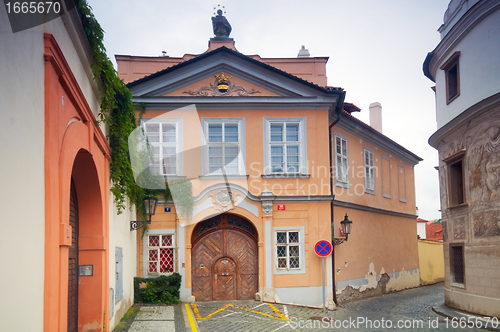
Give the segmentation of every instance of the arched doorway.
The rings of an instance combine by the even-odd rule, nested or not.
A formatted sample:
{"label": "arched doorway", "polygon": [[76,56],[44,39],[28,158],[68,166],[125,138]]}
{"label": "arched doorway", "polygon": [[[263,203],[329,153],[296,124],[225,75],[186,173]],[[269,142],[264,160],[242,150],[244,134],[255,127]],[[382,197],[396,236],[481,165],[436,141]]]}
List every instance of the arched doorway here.
{"label": "arched doorway", "polygon": [[193,231],[191,240],[192,246],[192,293],[197,301],[254,299],[253,298],[258,289],[258,250],[257,243],[258,237],[256,229],[251,222],[239,216],[231,214],[222,214],[199,223]]}

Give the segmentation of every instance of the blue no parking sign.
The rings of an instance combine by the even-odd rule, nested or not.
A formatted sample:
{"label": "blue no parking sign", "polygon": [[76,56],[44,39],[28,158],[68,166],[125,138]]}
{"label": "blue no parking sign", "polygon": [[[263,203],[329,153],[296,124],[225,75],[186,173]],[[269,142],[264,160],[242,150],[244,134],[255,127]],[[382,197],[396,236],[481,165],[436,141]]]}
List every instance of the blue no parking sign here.
{"label": "blue no parking sign", "polygon": [[325,240],[319,240],[315,245],[314,250],[316,254],[320,257],[326,257],[330,255],[332,251],[332,245],[329,241]]}

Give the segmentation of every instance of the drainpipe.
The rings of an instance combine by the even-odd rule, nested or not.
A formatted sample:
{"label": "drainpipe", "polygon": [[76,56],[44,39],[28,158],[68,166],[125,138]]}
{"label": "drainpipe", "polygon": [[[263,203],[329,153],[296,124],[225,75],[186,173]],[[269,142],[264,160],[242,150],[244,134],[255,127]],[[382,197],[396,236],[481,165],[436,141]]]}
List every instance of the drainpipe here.
{"label": "drainpipe", "polygon": [[[337,115],[336,119],[333,123],[329,125],[329,139],[330,173],[330,181],[331,195],[333,196],[333,168],[333,156],[332,152],[333,150],[332,135],[331,131],[333,126],[337,124],[340,120],[341,112],[342,112],[345,98],[345,91],[343,91],[338,100],[335,111]],[[332,254],[332,284],[333,300],[337,306],[336,290],[335,281],[335,261],[334,256],[335,252],[333,242],[334,244],[334,231],[333,202],[334,197],[331,202],[331,232]]]}

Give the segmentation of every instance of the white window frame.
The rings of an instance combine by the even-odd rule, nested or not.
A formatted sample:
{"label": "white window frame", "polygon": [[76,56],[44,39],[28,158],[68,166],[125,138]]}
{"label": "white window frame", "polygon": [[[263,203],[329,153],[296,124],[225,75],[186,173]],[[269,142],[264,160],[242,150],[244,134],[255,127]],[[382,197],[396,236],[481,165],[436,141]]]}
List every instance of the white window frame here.
{"label": "white window frame", "polygon": [[[307,162],[307,142],[306,119],[305,117],[301,117],[291,118],[286,117],[282,118],[263,118],[264,150],[264,175],[274,175],[278,176],[283,175],[308,175]],[[271,153],[271,145],[283,145],[284,147],[283,154],[284,152],[284,168],[283,172],[272,172]],[[286,145],[299,145],[299,167],[298,172],[288,172],[287,169]],[[279,142],[271,142],[271,123],[283,123],[285,129],[283,134],[285,141]],[[298,134],[298,142],[287,142],[286,139],[286,123],[296,123],[299,125]]]}
{"label": "white window frame", "polygon": [[[143,239],[143,253],[144,257],[143,262],[143,271],[144,277],[150,277],[162,275],[170,275],[178,271],[178,249],[176,245],[176,234],[174,229],[165,229],[161,230],[148,230]],[[160,248],[173,248],[173,272],[149,272],[149,250],[153,250],[158,247],[158,265],[160,261]],[[161,236],[172,236],[172,245],[170,246],[149,247],[149,236],[160,236],[160,245],[161,243]],[[156,269],[159,270],[159,265]]]}
{"label": "white window frame", "polygon": [[[223,153],[222,157],[224,162],[225,151],[224,146],[226,145],[224,131],[222,133],[223,142],[218,142],[214,143],[209,141],[209,124],[222,124],[224,129],[226,124],[238,124],[238,139],[239,151],[237,159],[238,163],[238,171],[235,173],[227,173],[225,167],[223,171],[226,175],[246,175],[245,154],[245,118],[202,118],[202,125],[203,131],[202,142],[202,146],[204,146],[203,153],[203,162],[202,160],[203,174],[206,176],[211,176],[213,175],[220,176],[224,174],[221,172],[210,172],[209,151],[209,147],[214,145],[223,147]],[[236,144],[233,141],[226,144]]]}
{"label": "white window frame", "polygon": [[[163,136],[160,128],[159,135],[159,142],[152,142],[148,139],[148,143],[153,149],[158,147],[160,153],[159,162],[160,160],[159,170],[160,170],[159,174],[165,176],[183,176],[183,164],[182,151],[183,147],[182,136],[183,138],[182,129],[182,119],[158,118],[154,118],[150,119],[141,119],[141,126],[144,132],[144,135],[148,138],[148,133],[146,127],[147,124],[159,124],[162,129],[164,124],[174,125],[175,129],[175,135],[176,141],[175,143],[169,142],[163,142]],[[175,154],[176,161],[175,159],[176,173],[163,173],[163,146],[171,147],[175,147],[176,155]]]}
{"label": "white window frame", "polygon": [[[297,227],[274,227],[272,232],[273,236],[273,249],[274,265],[273,263],[274,274],[302,274],[306,273],[305,263],[304,226]],[[287,268],[278,268],[278,261],[277,250],[279,245],[284,245],[277,243],[277,236],[278,232],[287,232],[287,243],[288,241],[288,232],[298,232],[299,242],[287,245]],[[289,268],[288,245],[299,245],[299,268]]]}
{"label": "white window frame", "polygon": [[[340,187],[349,188],[349,169],[348,146],[348,141],[346,137],[335,132],[334,137],[334,142],[333,144],[334,152],[335,174],[335,185]],[[345,141],[345,156],[341,150],[340,154],[337,150],[337,139],[341,139],[341,147],[342,145],[342,141]],[[339,156],[342,162],[340,166],[338,163]],[[341,174],[343,170],[345,171],[345,174]]]}
{"label": "white window frame", "polygon": [[[375,194],[375,155],[373,150],[369,148],[365,147],[364,146],[363,153],[364,174],[365,182],[364,180],[365,187],[365,191],[366,193]],[[367,164],[366,161],[366,157],[367,153],[370,158],[371,155],[371,163]]]}

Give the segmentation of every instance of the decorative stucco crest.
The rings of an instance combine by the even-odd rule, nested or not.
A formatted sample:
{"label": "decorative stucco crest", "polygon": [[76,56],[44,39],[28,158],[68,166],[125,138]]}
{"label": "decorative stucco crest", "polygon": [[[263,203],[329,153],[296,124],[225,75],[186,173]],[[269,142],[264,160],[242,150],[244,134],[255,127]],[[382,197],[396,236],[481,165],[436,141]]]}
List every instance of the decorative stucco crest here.
{"label": "decorative stucco crest", "polygon": [[202,97],[206,97],[210,95],[216,97],[224,97],[233,96],[233,93],[237,93],[238,96],[244,97],[253,94],[262,92],[253,89],[249,90],[241,86],[237,86],[233,84],[231,84],[230,80],[232,76],[222,72],[215,75],[215,82],[209,86],[202,86],[197,90],[192,92],[191,90],[182,92],[194,96]]}
{"label": "decorative stucco crest", "polygon": [[234,209],[234,198],[232,192],[223,190],[224,191],[220,191],[210,194],[209,196],[212,200],[215,209],[216,209],[222,213]]}
{"label": "decorative stucco crest", "polygon": [[273,205],[272,201],[263,201],[262,204],[262,209],[266,216],[267,217],[269,217],[269,215],[272,211],[273,207]]}
{"label": "decorative stucco crest", "polygon": [[267,189],[265,189],[262,193],[262,198],[261,196],[262,204],[262,208],[263,212],[268,218],[273,209],[273,204],[274,196],[273,196],[271,191]]}

